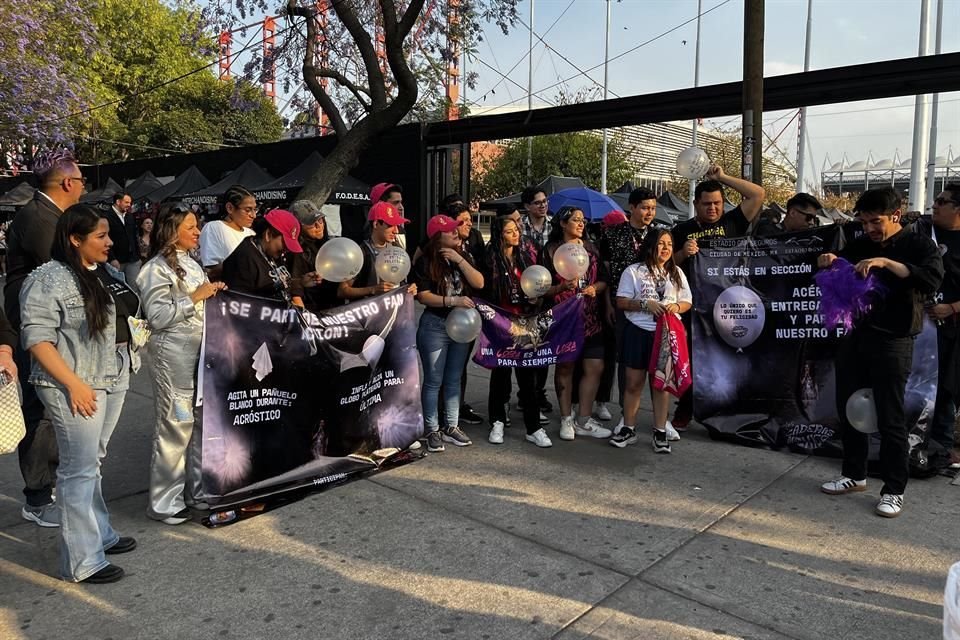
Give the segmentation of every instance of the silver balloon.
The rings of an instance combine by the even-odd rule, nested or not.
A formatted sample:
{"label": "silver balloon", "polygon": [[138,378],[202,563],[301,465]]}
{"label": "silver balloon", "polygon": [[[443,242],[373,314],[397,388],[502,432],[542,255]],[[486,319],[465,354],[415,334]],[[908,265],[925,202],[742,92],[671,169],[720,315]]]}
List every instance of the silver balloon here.
{"label": "silver balloon", "polygon": [[588,270],[590,261],[589,254],[582,244],[572,242],[568,242],[556,249],[553,258],[554,266],[558,274],[564,279],[569,281],[581,278]]}
{"label": "silver balloon", "polygon": [[351,239],[342,237],[329,239],[318,251],[315,261],[315,270],[323,280],[334,282],[341,282],[351,280],[357,276],[363,265],[363,253],[359,245]]}
{"label": "silver balloon", "polygon": [[525,269],[521,275],[520,284],[523,291],[528,298],[533,299],[539,298],[546,294],[552,285],[552,277],[549,271],[546,267],[539,265],[534,265]]}
{"label": "silver balloon", "polygon": [[863,433],[874,433],[878,431],[876,409],[874,401],[872,389],[867,388],[863,388],[854,392],[848,399],[846,405],[846,414],[847,420],[854,428]]}
{"label": "silver balloon", "polygon": [[677,172],[682,176],[689,179],[697,180],[705,175],[711,164],[710,160],[705,151],[695,146],[686,149],[679,154],[677,160]]}
{"label": "silver balloon", "polygon": [[411,262],[409,257],[405,250],[396,246],[390,245],[381,250],[377,256],[375,263],[375,268],[379,278],[385,282],[397,285],[404,281],[409,273],[411,266]]}
{"label": "silver balloon", "polygon": [[742,349],[752,344],[760,335],[763,329],[765,321],[765,310],[761,299],[753,290],[741,285],[735,285],[726,289],[718,296],[713,309],[713,317],[716,330],[726,343],[737,349]]}
{"label": "silver balloon", "polygon": [[474,308],[457,307],[451,311],[446,320],[446,330],[450,338],[456,342],[461,343],[468,343],[473,341],[479,336],[481,329],[481,316]]}

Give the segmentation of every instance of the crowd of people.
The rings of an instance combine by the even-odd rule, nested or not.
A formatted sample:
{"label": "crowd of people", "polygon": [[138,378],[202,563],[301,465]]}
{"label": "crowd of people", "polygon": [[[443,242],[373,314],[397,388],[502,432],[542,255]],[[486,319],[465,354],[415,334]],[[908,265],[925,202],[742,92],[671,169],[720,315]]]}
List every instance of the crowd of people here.
{"label": "crowd of people", "polygon": [[[554,376],[560,440],[598,437],[621,449],[640,441],[639,414],[659,317],[674,316],[689,326],[694,297],[688,275],[703,238],[796,231],[815,224],[819,203],[807,193],[790,199],[782,227],[761,221],[764,188],[726,174],[715,164],[695,189],[695,217],[667,229],[655,222],[657,195],[642,187],[629,194],[627,215],[613,211],[596,224],[577,206],[550,212],[546,193],[534,187],[523,190],[520,206],[500,205],[485,243],[463,198],[454,193],[440,203],[441,212],[425,222],[426,238],[414,251],[409,279],[398,285],[382,281],[375,266],[379,254],[399,242],[406,219],[401,186],[384,182],[372,188],[363,266],[355,278],[339,283],[323,281],[313,262],[329,237],[322,208],[306,200],[259,215],[255,196],[239,184],[225,192],[222,220],[202,222],[190,207],[174,204],[135,224],[129,195],[120,192],[107,212],[78,202],[86,184],[74,158],[66,152],[45,157],[34,170],[41,183],[33,201],[19,211],[6,233],[8,269],[0,327],[0,369],[20,376],[27,434],[18,448],[25,498],[21,516],[43,527],[61,528],[61,577],[70,581],[98,583],[118,581],[124,573],[106,557],[134,550],[136,541],[113,530],[102,493],[100,466],[143,349],[147,351],[156,409],[147,515],[172,526],[189,520],[201,470],[187,463],[199,442],[194,423],[195,385],[203,329],[204,303],[224,289],[275,299],[314,313],[402,287],[423,306],[415,339],[422,366],[423,445],[431,452],[473,444],[464,426],[485,422],[465,401],[467,364],[474,345],[452,340],[444,322],[454,308],[471,308],[479,298],[517,316],[531,315],[581,295],[584,341],[576,361],[555,366]],[[899,196],[891,189],[869,189],[856,205],[862,231],[840,253],[863,275],[877,272],[892,293],[852,334],[838,358],[838,399],[865,385],[875,390],[884,484],[877,514],[894,517],[902,510],[908,452],[903,397],[912,344],[925,312],[939,324],[940,378],[931,438],[952,452],[957,396],[957,346],[960,330],[960,184],[951,184],[936,198],[932,218],[904,229]],[[553,404],[547,396],[548,367],[491,369],[487,398],[488,442],[502,446],[515,384],[526,440],[539,448],[551,447]],[[668,393],[651,388],[653,424],[648,437],[654,452],[666,455],[692,419],[692,392],[681,397],[671,419]],[[867,438],[848,425],[840,405],[845,456],[841,477],[821,486],[825,493],[841,494],[866,488]],[[562,278],[553,262],[559,248],[569,243],[581,245],[590,259],[585,273],[574,281]],[[523,272],[534,264],[546,267],[553,280],[544,295],[530,299],[521,285]],[[620,423],[604,427],[611,419],[614,381],[618,388]],[[724,213],[725,188],[738,192],[740,204]],[[828,268],[838,256],[822,255],[819,266]]]}

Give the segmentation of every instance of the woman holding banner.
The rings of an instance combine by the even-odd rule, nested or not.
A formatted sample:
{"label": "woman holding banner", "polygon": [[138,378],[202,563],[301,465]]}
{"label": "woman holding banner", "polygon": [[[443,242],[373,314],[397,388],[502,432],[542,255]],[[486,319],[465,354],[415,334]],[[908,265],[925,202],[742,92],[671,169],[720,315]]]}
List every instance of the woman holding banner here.
{"label": "woman holding banner", "polygon": [[[643,262],[630,265],[622,275],[616,297],[617,308],[624,311],[627,321],[624,331],[619,362],[626,367],[625,395],[623,404],[624,428],[609,441],[612,445],[622,448],[637,442],[636,423],[642,392],[654,347],[654,339],[658,318],[668,313],[679,315],[692,307],[692,294],[685,276],[673,261],[673,245],[670,230],[656,229],[648,233],[641,250]],[[651,386],[654,417],[653,448],[656,453],[671,453],[666,429],[669,398],[667,390],[656,390]]]}
{"label": "woman holding banner", "polygon": [[[560,439],[572,440],[577,436],[608,438],[612,432],[604,427],[592,417],[592,410],[604,365],[604,347],[597,295],[606,290],[606,283],[602,281],[600,269],[601,261],[597,248],[584,237],[586,219],[583,211],[575,207],[567,206],[561,208],[554,216],[550,235],[541,255],[541,262],[551,273],[555,284],[544,297],[555,304],[579,294],[585,298],[583,322],[585,338],[583,348],[579,356],[583,370],[579,386],[578,417],[572,414],[572,389],[576,362],[557,364],[555,370],[555,387],[561,412]],[[583,244],[589,256],[589,265],[586,273],[578,280],[565,280],[557,273],[553,259],[555,251],[565,243]]]}
{"label": "woman holding banner", "polygon": [[298,240],[301,227],[296,217],[290,212],[275,208],[252,223],[254,235],[244,239],[223,264],[222,279],[233,291],[278,300],[291,301],[291,274],[283,262],[285,251],[296,254],[304,252]]}
{"label": "woman holding banner", "polygon": [[150,471],[148,517],[173,525],[181,524],[190,518],[186,503],[198,493],[200,478],[200,455],[187,454],[194,428],[193,410],[196,378],[204,320],[204,301],[226,287],[222,282],[210,283],[203,268],[188,255],[198,244],[200,233],[195,213],[180,204],[161,209],[153,230],[150,257],[141,270],[137,280],[143,299],[145,314],[152,332],[148,344],[155,402],[156,422]]}
{"label": "woman holding banner", "polygon": [[[413,266],[414,280],[417,287],[417,298],[426,308],[420,319],[417,334],[417,345],[424,371],[421,395],[428,451],[444,451],[443,441],[459,446],[467,446],[473,443],[458,425],[460,402],[460,382],[465,362],[470,355],[471,343],[455,342],[447,333],[445,321],[453,307],[475,307],[470,292],[484,288],[484,277],[473,265],[470,256],[462,251],[458,234],[459,221],[444,215],[431,217],[427,225],[428,242],[422,255]],[[445,428],[440,431],[438,401],[441,388],[443,388]]]}
{"label": "woman holding banner", "polygon": [[138,545],[133,537],[122,537],[113,529],[102,493],[100,467],[111,436],[117,424],[129,384],[130,372],[139,370],[139,357],[133,345],[128,319],[138,314],[139,298],[124,282],[122,274],[106,264],[111,244],[108,221],[94,208],[80,203],[67,209],[57,221],[51,252],[52,260],[30,273],[19,296],[22,309],[21,340],[34,359],[30,379],[54,426],[61,459],[57,472],[57,504],[60,510],[61,565],[60,574],[65,581],[109,584],[121,579],[125,571],[107,561],[105,556],[133,551]]}
{"label": "woman holding banner", "polygon": [[[512,216],[498,215],[491,224],[491,238],[487,249],[484,279],[486,285],[485,298],[506,311],[516,315],[532,315],[537,313],[540,300],[530,301],[523,292],[520,283],[522,271],[536,263],[521,246],[521,233],[519,222]],[[552,443],[545,431],[540,425],[540,414],[536,388],[536,369],[517,367],[515,371],[519,387],[519,395],[527,434],[526,439],[542,448],[552,447]],[[488,439],[492,444],[502,444],[504,427],[506,422],[506,408],[511,392],[511,368],[499,367],[491,370],[488,398],[488,412],[492,426]]]}

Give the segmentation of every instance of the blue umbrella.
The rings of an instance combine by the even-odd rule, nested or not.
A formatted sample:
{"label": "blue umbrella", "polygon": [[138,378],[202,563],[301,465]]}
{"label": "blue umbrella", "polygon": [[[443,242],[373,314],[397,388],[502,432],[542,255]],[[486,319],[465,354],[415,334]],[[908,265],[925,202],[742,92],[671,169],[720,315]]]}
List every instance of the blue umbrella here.
{"label": "blue umbrella", "polygon": [[553,212],[558,212],[563,206],[574,206],[583,210],[585,217],[590,221],[599,220],[612,211],[624,212],[622,208],[612,199],[606,195],[585,187],[576,187],[558,191],[548,197],[549,209]]}

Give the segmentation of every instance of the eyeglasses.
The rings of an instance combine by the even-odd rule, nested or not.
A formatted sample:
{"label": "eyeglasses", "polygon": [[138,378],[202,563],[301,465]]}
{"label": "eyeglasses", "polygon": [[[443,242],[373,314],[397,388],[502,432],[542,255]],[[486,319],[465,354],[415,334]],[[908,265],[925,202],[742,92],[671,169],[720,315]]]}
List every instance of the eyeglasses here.
{"label": "eyeglasses", "polygon": [[956,206],[960,205],[960,203],[948,198],[939,197],[934,200],[935,205],[942,206],[949,204]]}
{"label": "eyeglasses", "polygon": [[80,181],[83,186],[85,186],[87,181],[87,180],[84,176],[80,175],[81,176],[68,176],[67,179]]}
{"label": "eyeglasses", "polygon": [[547,206],[548,202],[547,200],[538,200],[531,202],[531,205],[540,207],[545,206]]}
{"label": "eyeglasses", "polygon": [[586,221],[584,217],[572,217],[568,219],[568,223],[585,224]]}

